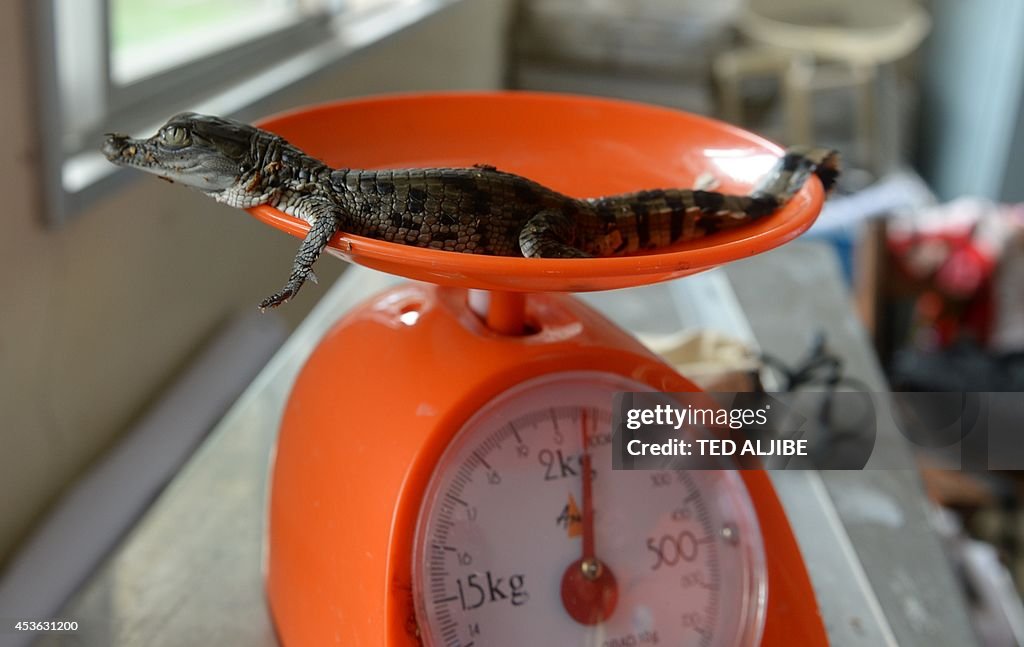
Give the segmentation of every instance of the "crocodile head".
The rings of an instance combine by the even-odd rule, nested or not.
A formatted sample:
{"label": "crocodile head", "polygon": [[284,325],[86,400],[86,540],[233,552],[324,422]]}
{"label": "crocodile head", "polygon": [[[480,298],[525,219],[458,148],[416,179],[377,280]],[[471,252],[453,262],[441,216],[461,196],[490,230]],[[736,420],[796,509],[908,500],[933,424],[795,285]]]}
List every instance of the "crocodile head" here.
{"label": "crocodile head", "polygon": [[112,133],[107,135],[102,150],[109,161],[120,166],[135,168],[155,175],[169,181],[181,183],[215,196],[235,185],[249,163],[252,140],[257,131],[247,124],[223,118],[189,113],[182,113],[173,117],[152,136],[146,139],[135,139],[122,134]]}

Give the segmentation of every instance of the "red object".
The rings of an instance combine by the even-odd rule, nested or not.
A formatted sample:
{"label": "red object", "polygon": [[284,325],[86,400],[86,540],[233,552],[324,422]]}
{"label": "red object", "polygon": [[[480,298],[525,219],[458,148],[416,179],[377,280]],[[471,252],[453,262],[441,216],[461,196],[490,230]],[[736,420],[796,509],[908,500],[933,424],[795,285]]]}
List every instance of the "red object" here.
{"label": "red object", "polygon": [[[268,527],[267,596],[280,638],[287,647],[322,645],[413,647],[419,644],[411,586],[414,535],[424,490],[442,452],[471,415],[499,393],[536,376],[562,371],[603,371],[625,376],[663,391],[696,390],[692,384],[596,312],[569,296],[537,293],[518,298],[496,292],[485,322],[467,305],[467,287],[522,291],[611,289],[681,276],[778,246],[810,226],[824,198],[819,182],[810,182],[779,214],[701,242],[629,258],[541,260],[460,255],[341,235],[334,239],[335,251],[357,263],[444,285],[408,284],[373,298],[341,319],[315,349],[297,379],[283,417],[272,473]],[[516,94],[475,94],[387,98],[332,104],[279,116],[263,124],[332,166],[380,167],[494,164],[580,196],[690,184],[699,173],[711,170],[720,175],[723,190],[745,192],[771,164],[780,149],[753,135],[713,121],[663,109],[598,99]],[[757,511],[769,567],[763,646],[828,644],[800,552],[767,476],[760,472],[742,473]],[[305,224],[262,206],[253,215],[300,237]]]}
{"label": "red object", "polygon": [[1010,234],[1011,227],[1001,222],[1012,218],[1003,207],[972,199],[962,199],[897,221],[890,229],[887,243],[897,267],[925,291],[916,302],[915,343],[927,347],[947,347],[964,337],[971,337],[983,345],[987,343],[995,317],[993,298],[994,277],[1002,245]]}

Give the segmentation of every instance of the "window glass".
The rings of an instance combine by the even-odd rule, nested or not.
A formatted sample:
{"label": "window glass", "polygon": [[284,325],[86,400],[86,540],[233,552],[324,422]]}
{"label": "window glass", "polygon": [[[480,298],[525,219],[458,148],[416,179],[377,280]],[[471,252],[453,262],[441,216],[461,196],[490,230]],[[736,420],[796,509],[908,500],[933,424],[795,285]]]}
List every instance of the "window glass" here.
{"label": "window glass", "polygon": [[111,78],[114,83],[123,85],[167,70],[274,31],[297,21],[317,3],[288,0],[109,0],[109,23]]}

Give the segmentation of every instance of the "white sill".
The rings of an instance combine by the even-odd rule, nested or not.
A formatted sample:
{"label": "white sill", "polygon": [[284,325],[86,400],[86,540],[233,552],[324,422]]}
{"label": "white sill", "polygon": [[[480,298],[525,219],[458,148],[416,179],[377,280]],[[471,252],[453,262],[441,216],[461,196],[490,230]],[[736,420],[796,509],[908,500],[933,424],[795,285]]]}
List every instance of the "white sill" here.
{"label": "white sill", "polygon": [[[463,0],[406,0],[363,15],[337,17],[335,21],[333,37],[315,46],[277,62],[216,94],[195,102],[188,109],[198,112],[249,120],[261,115],[271,103],[345,61],[361,50],[377,44]],[[97,199],[141,175],[112,165],[100,154],[98,141],[95,150],[66,157],[61,167],[61,181],[64,194],[63,212],[54,222],[67,222]],[[169,114],[140,132],[132,134],[139,136],[153,134]]]}

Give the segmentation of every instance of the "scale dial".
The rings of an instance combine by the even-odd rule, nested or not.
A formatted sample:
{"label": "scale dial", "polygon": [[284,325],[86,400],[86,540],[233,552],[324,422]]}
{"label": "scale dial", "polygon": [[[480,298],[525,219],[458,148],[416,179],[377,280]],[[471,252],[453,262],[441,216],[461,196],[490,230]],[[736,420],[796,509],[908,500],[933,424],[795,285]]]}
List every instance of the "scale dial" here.
{"label": "scale dial", "polygon": [[647,386],[610,373],[566,372],[533,379],[498,396],[465,424],[442,456],[428,486],[418,522],[413,559],[413,585],[421,636],[427,645],[448,647],[546,645],[618,647],[654,645],[732,646],[758,644],[763,625],[766,585],[763,550],[755,512],[738,473],[727,471],[612,471],[611,404],[613,392],[651,390]]}

